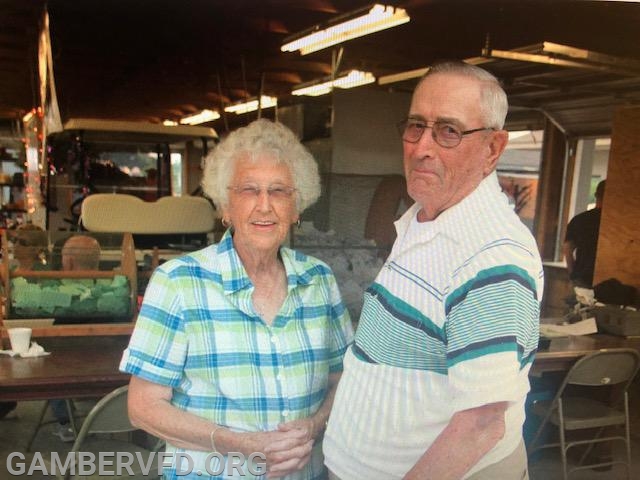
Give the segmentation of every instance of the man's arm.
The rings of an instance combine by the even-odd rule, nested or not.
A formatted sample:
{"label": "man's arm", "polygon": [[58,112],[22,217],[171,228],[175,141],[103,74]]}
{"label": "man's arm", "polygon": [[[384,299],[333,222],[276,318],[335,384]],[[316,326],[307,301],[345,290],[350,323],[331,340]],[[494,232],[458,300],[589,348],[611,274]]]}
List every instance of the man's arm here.
{"label": "man's arm", "polygon": [[562,247],[563,254],[566,262],[569,276],[572,274],[574,267],[575,260],[574,253],[576,247],[574,243],[570,240],[565,240]]}
{"label": "man's arm", "polygon": [[485,405],[455,413],[449,423],[409,472],[405,475],[404,480],[454,480],[459,479],[493,448],[504,435],[505,431],[505,422],[504,415],[507,408],[507,402],[499,402]]}

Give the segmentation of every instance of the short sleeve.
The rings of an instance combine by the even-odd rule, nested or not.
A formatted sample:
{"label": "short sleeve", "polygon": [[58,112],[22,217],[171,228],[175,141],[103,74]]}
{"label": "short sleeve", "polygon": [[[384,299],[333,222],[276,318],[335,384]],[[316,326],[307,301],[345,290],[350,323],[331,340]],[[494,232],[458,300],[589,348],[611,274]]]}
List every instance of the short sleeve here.
{"label": "short sleeve", "polygon": [[528,391],[528,371],[536,350],[539,326],[539,294],[533,272],[515,264],[505,264],[487,267],[473,263],[467,267],[472,271],[465,281],[448,296],[446,303],[446,325],[447,363],[450,384],[453,388],[455,409],[461,410],[501,401],[517,401]]}
{"label": "short sleeve", "polygon": [[159,268],[154,273],[146,290],[142,306],[128,347],[125,351],[120,366],[121,370],[154,383],[174,387],[180,383],[184,369],[184,364],[187,351],[187,344],[182,315],[182,303],[180,295],[167,272]]}

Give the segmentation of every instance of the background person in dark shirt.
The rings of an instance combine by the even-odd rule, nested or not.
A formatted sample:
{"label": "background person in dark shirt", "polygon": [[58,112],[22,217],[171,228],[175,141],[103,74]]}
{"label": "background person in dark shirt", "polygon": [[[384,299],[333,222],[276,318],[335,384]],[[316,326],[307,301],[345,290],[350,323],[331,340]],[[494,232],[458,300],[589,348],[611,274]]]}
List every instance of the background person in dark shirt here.
{"label": "background person in dark shirt", "polygon": [[596,204],[594,209],[588,210],[577,215],[569,222],[563,246],[563,252],[567,265],[569,277],[574,286],[591,288],[593,284],[593,279],[601,214],[602,202],[605,186],[605,179],[598,184],[595,194]]}

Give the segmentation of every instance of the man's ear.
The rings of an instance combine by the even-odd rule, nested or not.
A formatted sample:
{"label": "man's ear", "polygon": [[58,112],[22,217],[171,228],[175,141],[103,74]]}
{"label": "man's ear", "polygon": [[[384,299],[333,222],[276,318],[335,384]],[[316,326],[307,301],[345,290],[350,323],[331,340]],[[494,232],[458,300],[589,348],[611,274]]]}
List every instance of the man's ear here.
{"label": "man's ear", "polygon": [[495,170],[499,159],[505,149],[508,142],[508,131],[504,130],[500,130],[491,132],[491,137],[488,142],[487,147],[487,155],[483,172],[485,177]]}

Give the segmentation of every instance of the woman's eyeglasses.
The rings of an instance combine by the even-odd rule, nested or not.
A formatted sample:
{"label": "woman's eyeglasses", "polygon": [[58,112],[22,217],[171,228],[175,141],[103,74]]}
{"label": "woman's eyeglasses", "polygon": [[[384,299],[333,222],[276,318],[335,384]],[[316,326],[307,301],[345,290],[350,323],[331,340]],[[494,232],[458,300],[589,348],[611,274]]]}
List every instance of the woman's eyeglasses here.
{"label": "woman's eyeglasses", "polygon": [[275,184],[264,187],[254,184],[243,184],[235,186],[230,186],[227,188],[242,197],[249,198],[258,198],[263,190],[265,190],[270,199],[277,200],[283,200],[291,198],[296,189],[290,186],[278,184]]}
{"label": "woman's eyeglasses", "polygon": [[496,130],[491,127],[484,127],[463,131],[457,126],[451,123],[439,121],[430,122],[413,119],[407,119],[398,123],[397,128],[403,140],[410,143],[417,143],[421,138],[424,132],[427,128],[431,128],[431,134],[434,141],[439,145],[445,148],[454,148],[460,144],[464,136],[480,131],[491,130]]}

